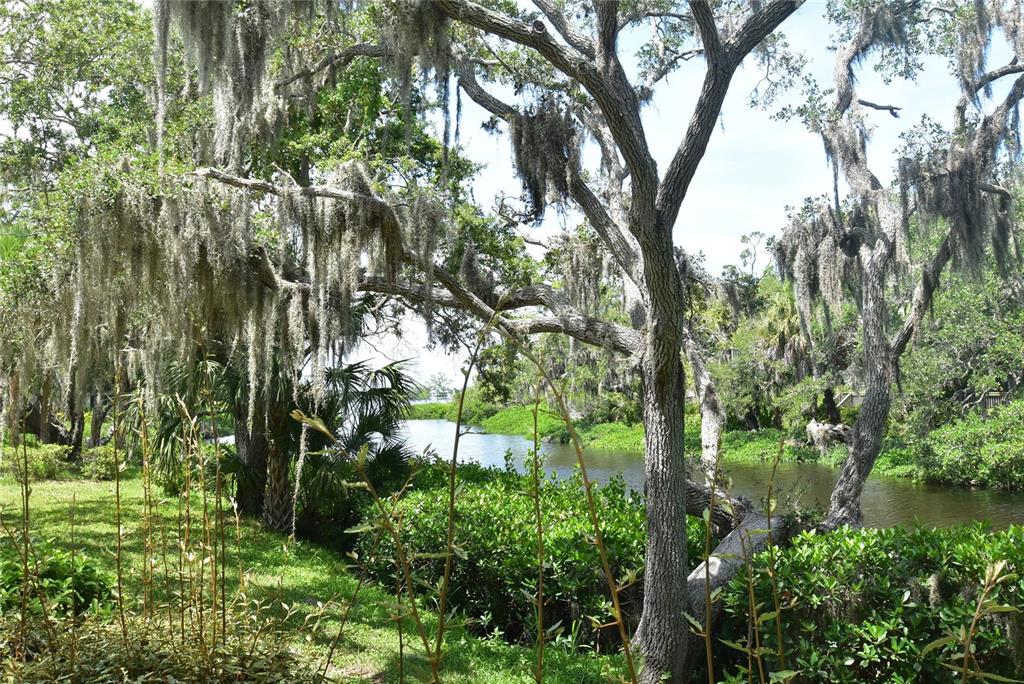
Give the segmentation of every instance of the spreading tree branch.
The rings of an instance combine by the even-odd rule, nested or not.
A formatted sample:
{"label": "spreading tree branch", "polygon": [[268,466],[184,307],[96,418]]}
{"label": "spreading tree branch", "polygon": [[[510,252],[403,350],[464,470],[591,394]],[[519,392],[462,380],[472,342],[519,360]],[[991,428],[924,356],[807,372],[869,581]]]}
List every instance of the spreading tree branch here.
{"label": "spreading tree branch", "polygon": [[903,108],[890,105],[883,105],[875,103],[862,99],[858,99],[857,101],[859,105],[882,111],[888,111],[893,118],[899,118],[899,111]]}
{"label": "spreading tree branch", "polygon": [[595,100],[606,120],[633,178],[632,188],[633,206],[641,211],[653,211],[656,188],[656,166],[647,144],[640,116],[640,105],[635,93],[616,59],[602,61],[601,67],[555,40],[547,30],[543,22],[535,22],[532,26],[510,16],[489,9],[469,0],[437,0],[437,5],[452,19],[472,26],[485,32],[535,50],[556,69],[579,82]]}
{"label": "spreading tree branch", "polygon": [[299,71],[274,83],[275,90],[279,90],[301,79],[309,78],[336,64],[340,69],[344,69],[356,58],[362,56],[380,58],[387,57],[391,53],[385,46],[363,43],[357,43],[346,48],[340,52],[329,54],[314,66]]}

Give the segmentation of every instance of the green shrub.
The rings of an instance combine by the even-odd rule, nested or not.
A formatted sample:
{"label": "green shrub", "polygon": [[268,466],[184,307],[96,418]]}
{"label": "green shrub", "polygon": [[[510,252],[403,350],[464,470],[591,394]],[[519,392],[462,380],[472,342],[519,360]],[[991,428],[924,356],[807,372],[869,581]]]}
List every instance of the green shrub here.
{"label": "green shrub", "polygon": [[[91,448],[83,452],[82,459],[82,475],[88,479],[105,481],[114,480],[117,472],[117,463],[112,445],[107,444],[97,447]],[[124,454],[119,454],[120,458],[124,458]]]}
{"label": "green shrub", "polygon": [[[529,477],[505,471],[472,467],[459,470],[460,491],[457,498],[455,539],[459,554],[451,577],[450,604],[488,631],[498,628],[511,640],[528,639],[532,629],[537,568],[536,532]],[[610,599],[596,548],[579,476],[566,480],[544,478],[541,488],[545,549],[545,623],[576,631],[581,640],[596,644],[599,636],[589,617],[601,624],[610,622]],[[446,474],[443,467],[431,466],[416,477],[416,488],[400,501],[394,516],[401,518],[402,540],[418,578],[430,592],[443,572],[447,520]],[[628,492],[621,478],[594,489],[610,564],[620,584],[634,573],[641,580],[645,549],[645,511],[639,495]],[[394,586],[396,572],[391,541],[381,537],[375,552],[371,555],[372,535],[362,534],[357,546],[359,556],[366,559],[371,575],[387,586]],[[621,593],[623,613],[634,627],[642,606],[642,582],[636,582]],[[695,567],[704,548],[703,521],[691,519],[689,527],[689,562]],[[615,639],[614,630],[602,630],[601,639]]]}
{"label": "green shrub", "polygon": [[[47,613],[78,614],[90,609],[101,611],[110,607],[113,595],[111,579],[99,570],[97,565],[83,554],[60,550],[47,543],[32,543],[29,550],[30,611],[42,614],[39,592],[45,597]],[[20,608],[24,583],[22,549],[6,543],[0,550],[0,614],[12,609]]]}
{"label": "green shrub", "polygon": [[976,414],[933,431],[928,437],[917,445],[918,457],[922,477],[929,482],[967,486],[979,486],[1013,490],[1024,490],[1024,400],[994,408],[985,418]]}
{"label": "green shrub", "polygon": [[644,429],[642,424],[627,425],[622,423],[599,423],[585,430],[582,437],[587,448],[604,449],[642,453],[644,449]]}
{"label": "green shrub", "polygon": [[[512,406],[501,409],[480,423],[481,427],[487,432],[497,434],[507,434],[518,435],[529,439],[533,439],[533,405],[529,406]],[[569,439],[569,434],[564,422],[559,414],[545,404],[541,404],[538,413],[538,436],[544,441],[548,442],[567,443]]]}
{"label": "green shrub", "polygon": [[446,419],[449,412],[452,406],[451,402],[434,402],[430,403],[411,404],[408,419],[428,419],[433,420]]}
{"label": "green shrub", "polygon": [[[463,402],[462,413],[462,425],[482,425],[484,421],[499,411],[499,407],[483,400],[479,391],[474,387],[470,387]],[[458,414],[458,407],[459,393],[457,393],[454,400],[450,404],[445,418],[450,421],[456,421]]]}
{"label": "green shrub", "polygon": [[[954,642],[924,654],[925,646],[970,624],[987,566],[999,560],[1008,561],[1008,571],[1019,575],[1000,585],[991,600],[1020,609],[1024,606],[1024,527],[992,534],[979,524],[946,529],[841,529],[829,535],[801,533],[789,548],[777,551],[776,573],[782,606],[782,629],[788,668],[801,672],[794,682],[927,682],[950,681],[950,672],[943,666],[960,650]],[[1018,612],[1005,612],[981,620],[974,642],[975,655],[983,671],[1018,679],[1024,672],[1024,617]],[[734,579],[722,596],[725,613],[722,638],[739,644],[747,641],[749,605],[746,573]],[[772,653],[777,647],[775,619],[769,615],[773,601],[767,569],[770,556],[764,552],[754,559],[754,591],[760,614],[767,616],[760,625],[760,641]],[[748,681],[742,670],[747,657],[725,648],[721,659],[734,658],[740,673],[730,681]]]}
{"label": "green shrub", "polygon": [[34,446],[4,447],[2,469],[5,474],[19,481],[23,479],[24,462],[27,451],[28,467],[28,480],[33,481],[39,481],[56,479],[67,467],[67,461],[70,451],[70,447],[54,444],[39,444]]}

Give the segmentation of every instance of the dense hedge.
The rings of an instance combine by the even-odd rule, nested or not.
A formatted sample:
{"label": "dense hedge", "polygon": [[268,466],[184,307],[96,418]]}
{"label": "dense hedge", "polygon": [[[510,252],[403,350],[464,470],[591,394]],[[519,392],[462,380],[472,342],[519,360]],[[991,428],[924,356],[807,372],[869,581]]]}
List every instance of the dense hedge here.
{"label": "dense hedge", "polygon": [[[450,604],[489,631],[497,627],[510,639],[528,638],[533,626],[534,595],[537,578],[536,531],[529,477],[508,472],[465,465],[459,472],[460,489],[456,505],[456,543],[459,555],[453,569]],[[544,479],[540,491],[544,522],[546,625],[559,622],[567,632],[574,627],[580,640],[592,643],[599,641],[589,617],[603,623],[609,622],[610,602],[578,476],[566,480]],[[416,488],[405,496],[395,512],[401,519],[403,545],[414,562],[415,574],[431,591],[442,574],[447,520],[446,473],[442,467],[430,466],[417,477]],[[639,496],[628,492],[621,478],[594,490],[611,565],[618,582],[625,583],[632,571],[641,576],[645,546],[645,514]],[[388,586],[396,584],[392,543],[382,537],[374,554],[370,554],[373,536],[364,533],[356,547],[374,578]],[[641,608],[641,586],[638,582],[622,592],[624,612],[634,625]],[[703,522],[692,518],[689,528],[689,562],[695,566],[703,549]],[[614,638],[613,630],[605,629],[599,638]]]}
{"label": "dense hedge", "polygon": [[923,478],[930,482],[968,486],[979,486],[1013,490],[1024,490],[1024,400],[991,409],[986,417],[975,414],[935,430],[917,445],[919,467]]}
{"label": "dense hedge", "polygon": [[[946,529],[842,529],[827,535],[803,533],[777,555],[776,573],[782,609],[783,638],[788,668],[801,672],[794,682],[921,682],[950,681],[951,672],[944,666],[962,652],[954,642],[924,653],[926,645],[951,633],[956,635],[971,622],[987,566],[998,560],[1007,561],[1006,573],[1024,573],[1024,527],[992,534],[979,524]],[[975,654],[983,671],[1018,679],[1024,674],[1024,615],[1011,611],[984,618],[974,642]],[[747,641],[749,607],[748,584],[745,574],[736,578],[722,595],[726,619],[723,638],[739,643]],[[761,643],[773,652],[777,644],[775,621],[768,613],[774,609],[767,568],[771,557],[763,552],[754,562],[754,590],[760,613],[767,615],[760,627]],[[1002,584],[991,598],[996,603],[1024,609],[1024,580],[1019,575]],[[727,681],[748,681],[743,671],[747,656],[725,648],[722,656],[738,662]],[[778,669],[778,662],[770,661],[771,669]]]}

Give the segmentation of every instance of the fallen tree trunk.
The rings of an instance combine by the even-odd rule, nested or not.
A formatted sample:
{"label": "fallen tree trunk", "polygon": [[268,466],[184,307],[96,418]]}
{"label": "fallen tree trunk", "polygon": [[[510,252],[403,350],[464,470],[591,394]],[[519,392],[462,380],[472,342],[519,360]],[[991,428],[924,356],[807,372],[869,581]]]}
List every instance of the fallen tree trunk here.
{"label": "fallen tree trunk", "polygon": [[[688,575],[687,584],[689,615],[706,629],[714,630],[716,620],[721,610],[721,602],[716,600],[715,592],[725,587],[751,560],[754,556],[767,548],[769,544],[781,545],[788,541],[794,531],[783,520],[775,518],[771,521],[762,513],[748,513],[737,527],[719,542],[708,559],[700,564]],[[691,663],[695,663],[704,655],[703,638],[691,631],[691,639],[688,654]],[[711,615],[707,616],[710,596]]]}
{"label": "fallen tree trunk", "polygon": [[746,517],[753,507],[752,503],[748,499],[728,496],[724,498],[720,490],[715,492],[713,508],[711,504],[711,488],[688,479],[686,485],[686,511],[688,515],[702,517],[706,509],[712,508],[711,521],[714,527],[720,532],[728,532],[737,528]]}

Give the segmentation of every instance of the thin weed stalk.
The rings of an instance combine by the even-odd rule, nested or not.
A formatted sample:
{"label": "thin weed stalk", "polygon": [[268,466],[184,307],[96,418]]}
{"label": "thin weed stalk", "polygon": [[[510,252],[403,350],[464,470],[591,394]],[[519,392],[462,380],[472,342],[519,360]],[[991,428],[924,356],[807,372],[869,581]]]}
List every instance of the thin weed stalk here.
{"label": "thin weed stalk", "polygon": [[607,550],[604,543],[602,530],[592,490],[592,484],[587,471],[582,444],[569,413],[563,394],[552,379],[543,364],[529,347],[509,328],[503,326],[499,330],[521,350],[524,355],[537,369],[556,400],[558,412],[566,426],[572,442],[584,487],[585,496],[590,520],[594,533],[595,544],[598,549],[602,571],[607,583],[611,597],[614,617],[620,636],[628,670],[630,681],[637,682],[637,674],[621,609],[618,583],[611,570]]}
{"label": "thin weed stalk", "polygon": [[210,376],[210,361],[207,354],[204,365],[204,376],[206,387],[207,412],[211,420],[211,426],[214,442],[214,451],[216,464],[215,479],[215,497],[216,501],[214,545],[214,563],[212,575],[213,611],[215,625],[218,602],[218,580],[219,586],[221,629],[222,643],[226,643],[227,622],[226,617],[226,548],[223,509],[223,488],[222,455],[217,418],[219,414],[215,410],[215,405],[212,380]]}
{"label": "thin weed stalk", "polygon": [[123,533],[121,491],[121,474],[122,466],[119,449],[120,409],[119,395],[120,396],[121,367],[119,359],[115,361],[115,373],[113,393],[113,430],[112,439],[115,476],[115,501],[116,547],[115,553],[116,569],[117,599],[118,618],[121,631],[122,641],[126,656],[128,651],[128,638],[124,607],[123,558]]}
{"label": "thin weed stalk", "polygon": [[[74,567],[77,551],[75,534],[76,530],[77,502],[77,497],[75,492],[73,492],[69,517],[70,533],[70,548],[72,567]],[[76,671],[78,640],[77,622],[75,622],[71,631],[71,637],[69,653],[70,668],[72,672]]]}
{"label": "thin weed stalk", "polygon": [[545,557],[543,521],[541,506],[540,468],[541,464],[540,458],[539,423],[538,417],[541,398],[541,385],[539,381],[536,387],[532,414],[533,428],[532,477],[532,493],[537,540],[537,556],[538,576],[537,581],[536,604],[537,649],[535,671],[535,679],[538,683],[543,681],[544,650],[545,646],[544,615],[544,567]]}
{"label": "thin weed stalk", "polygon": [[144,397],[140,394],[138,401],[140,446],[142,463],[143,497],[143,523],[144,543],[143,552],[144,556],[143,577],[143,614],[148,618],[152,618],[154,601],[154,572],[155,564],[153,540],[153,510],[150,467],[151,463],[151,457]]}
{"label": "thin weed stalk", "polygon": [[[350,613],[354,606],[361,590],[366,583],[368,576],[365,564],[360,564],[360,572],[356,586],[349,600],[341,617],[338,629],[330,644],[323,666],[320,671],[318,681],[321,684],[326,681],[326,677],[336,649],[342,638]],[[380,538],[379,532],[374,535],[368,556],[373,556],[377,548]]]}
{"label": "thin weed stalk", "polygon": [[[760,684],[766,684],[765,672],[762,655],[757,602],[755,596],[755,585],[752,562],[746,562],[747,576],[747,587],[749,612],[747,653],[748,657],[748,680],[752,669],[750,665],[751,653],[756,662]],[[745,557],[749,558],[751,554],[751,548],[749,544],[749,538],[740,537],[741,545]],[[749,640],[753,640],[753,648]]]}
{"label": "thin weed stalk", "polygon": [[405,589],[409,599],[410,611],[425,653],[431,665],[433,681],[440,682],[439,665],[438,660],[431,652],[431,645],[416,604],[414,585],[410,563],[401,540],[401,536],[393,523],[392,517],[385,507],[383,502],[365,470],[365,456],[366,448],[364,447],[357,458],[357,467],[367,490],[370,494],[381,517],[381,523],[390,536],[395,547],[395,558],[405,583]]}
{"label": "thin weed stalk", "polygon": [[709,684],[715,684],[712,636],[713,600],[711,586],[710,570],[712,549],[712,523],[716,503],[717,484],[719,480],[719,471],[721,454],[719,449],[716,455],[712,477],[709,486],[709,502],[708,507],[704,512],[705,527],[704,550],[704,566],[705,580],[704,584],[705,620],[703,635],[707,673]]}
{"label": "thin weed stalk", "polygon": [[29,499],[31,491],[29,485],[29,467],[27,447],[23,439],[22,444],[21,500],[22,508],[21,552],[22,570],[22,583],[20,601],[19,646],[24,663],[27,659],[27,633],[29,578],[28,556],[30,545],[29,533],[30,525],[30,510]]}
{"label": "thin weed stalk", "polygon": [[[337,646],[342,638],[350,613],[356,603],[357,598],[362,588],[368,580],[368,570],[365,564],[360,563],[360,573],[357,584],[341,618],[338,630],[332,640],[323,666],[318,681],[322,684],[325,680]],[[379,544],[381,536],[380,532],[376,531],[367,557],[372,557],[375,553]],[[412,480],[416,473],[410,472],[398,492],[404,492],[410,485]],[[397,504],[397,499],[392,507],[392,514]]]}
{"label": "thin weed stalk", "polygon": [[772,537],[772,515],[774,507],[773,490],[778,465],[783,455],[784,441],[780,440],[779,446],[773,464],[768,484],[766,513],[767,525],[767,549],[769,557],[768,573],[772,592],[773,606],[775,613],[775,618],[777,645],[777,654],[781,671],[786,669],[786,660],[784,648],[781,607],[775,570],[776,564],[774,541]]}
{"label": "thin weed stalk", "polygon": [[484,340],[490,327],[490,323],[481,330],[463,373],[462,390],[458,398],[454,441],[448,476],[448,489],[445,564],[438,599],[438,620],[437,633],[434,650],[436,659],[440,661],[443,657],[443,646],[447,607],[446,603],[454,560],[455,509],[458,454],[462,430],[462,421],[465,396],[472,370],[476,363]]}

